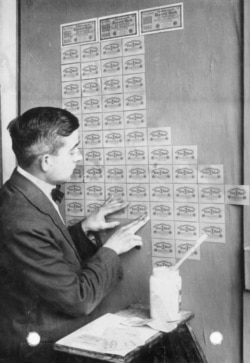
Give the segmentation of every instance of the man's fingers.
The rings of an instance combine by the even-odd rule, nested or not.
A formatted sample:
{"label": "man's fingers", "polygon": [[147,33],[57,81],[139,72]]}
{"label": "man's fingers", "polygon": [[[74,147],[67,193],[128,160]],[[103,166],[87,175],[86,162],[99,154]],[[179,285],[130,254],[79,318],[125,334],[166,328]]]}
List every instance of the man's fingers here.
{"label": "man's fingers", "polygon": [[106,206],[104,206],[105,210],[105,215],[108,214],[110,214],[125,208],[129,205],[129,203],[121,201],[122,202],[116,202]]}
{"label": "man's fingers", "polygon": [[132,230],[135,229],[139,226],[138,225],[145,217],[146,216],[142,215],[140,216],[136,219],[129,223],[123,227],[125,229],[123,230],[128,230],[132,233],[136,233]]}
{"label": "man's fingers", "polygon": [[138,249],[142,247],[143,243],[142,242],[142,238],[140,236],[134,235],[133,238],[133,247],[139,248]]}
{"label": "man's fingers", "polygon": [[144,217],[143,215],[141,219],[138,219],[138,221],[137,225],[133,226],[132,229],[132,233],[135,233],[146,224],[149,220],[150,219],[148,215],[145,215]]}
{"label": "man's fingers", "polygon": [[123,226],[124,230],[128,230],[132,233],[134,234],[135,233],[148,222],[150,218],[149,217],[148,215],[143,215],[141,216],[135,220],[128,224],[124,227]]}
{"label": "man's fingers", "polygon": [[110,222],[106,222],[106,224],[105,228],[114,228],[120,225],[120,222],[118,221],[114,221]]}
{"label": "man's fingers", "polygon": [[113,196],[111,196],[103,203],[102,208],[106,208],[111,202],[112,204],[113,198]]}
{"label": "man's fingers", "polygon": [[134,220],[126,225],[122,227],[123,232],[124,231],[131,230],[133,226],[137,225],[138,223],[138,219],[137,219],[135,220]]}
{"label": "man's fingers", "polygon": [[125,201],[120,197],[118,198],[115,198],[112,194],[103,204],[103,206],[107,206],[113,203],[121,203]]}
{"label": "man's fingers", "polygon": [[103,206],[107,205],[111,203],[115,200],[117,200],[119,199],[115,199],[113,195],[112,195],[104,202]]}

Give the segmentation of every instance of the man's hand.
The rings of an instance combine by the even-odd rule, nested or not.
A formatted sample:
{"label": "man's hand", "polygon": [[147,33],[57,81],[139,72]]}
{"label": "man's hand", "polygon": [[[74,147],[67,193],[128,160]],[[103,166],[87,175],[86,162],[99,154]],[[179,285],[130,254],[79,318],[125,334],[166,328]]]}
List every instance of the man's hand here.
{"label": "man's hand", "polygon": [[123,253],[127,252],[133,248],[138,246],[141,247],[142,245],[142,238],[139,236],[134,234],[149,221],[149,217],[147,216],[140,216],[139,218],[132,222],[120,228],[115,232],[112,235],[107,241],[104,245],[104,247],[108,247],[112,249],[119,255]]}
{"label": "man's hand", "polygon": [[86,233],[90,231],[95,232],[101,231],[107,229],[116,227],[121,223],[118,221],[106,222],[105,217],[108,215],[118,211],[127,207],[128,203],[125,202],[121,199],[115,199],[114,197],[110,197],[101,207],[100,209],[94,212],[88,217],[84,220],[83,220],[81,225],[84,232]]}

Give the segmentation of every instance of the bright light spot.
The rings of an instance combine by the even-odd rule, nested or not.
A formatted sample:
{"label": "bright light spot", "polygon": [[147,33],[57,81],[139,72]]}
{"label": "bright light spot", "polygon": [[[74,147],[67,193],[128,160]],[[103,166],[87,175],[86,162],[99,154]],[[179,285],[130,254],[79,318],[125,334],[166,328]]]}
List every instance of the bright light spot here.
{"label": "bright light spot", "polygon": [[40,335],[36,332],[30,332],[27,337],[26,339],[28,344],[31,346],[37,346],[40,342]]}
{"label": "bright light spot", "polygon": [[210,334],[210,342],[214,345],[221,345],[223,340],[223,335],[219,332],[217,331]]}

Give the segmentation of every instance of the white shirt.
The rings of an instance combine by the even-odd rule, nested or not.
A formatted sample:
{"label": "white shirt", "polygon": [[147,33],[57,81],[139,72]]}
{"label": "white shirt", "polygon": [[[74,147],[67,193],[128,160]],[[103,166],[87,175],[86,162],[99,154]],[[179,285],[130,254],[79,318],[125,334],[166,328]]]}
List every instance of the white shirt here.
{"label": "white shirt", "polygon": [[59,210],[58,206],[54,200],[52,198],[51,192],[55,187],[55,185],[50,185],[52,184],[47,183],[31,174],[26,171],[19,166],[18,165],[17,170],[18,172],[33,183],[34,184],[45,194],[51,203],[52,203],[63,222],[64,224],[64,221]]}

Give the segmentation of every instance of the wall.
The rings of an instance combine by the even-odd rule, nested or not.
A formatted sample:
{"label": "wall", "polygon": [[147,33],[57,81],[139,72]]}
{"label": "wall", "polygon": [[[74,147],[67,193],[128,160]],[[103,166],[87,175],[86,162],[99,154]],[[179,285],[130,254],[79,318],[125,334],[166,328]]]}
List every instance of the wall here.
{"label": "wall", "polygon": [[[242,148],[241,81],[241,37],[240,0],[216,0],[210,1],[184,0],[184,30],[145,36],[146,60],[147,121],[150,127],[158,125],[171,126],[173,145],[198,145],[198,163],[203,164],[224,164],[225,184],[242,184]],[[180,268],[183,279],[183,309],[195,312],[195,318],[191,323],[209,361],[215,363],[241,363],[242,245],[242,207],[226,206],[226,244],[206,243],[201,247],[201,261],[188,261]],[[31,107],[44,105],[61,106],[60,37],[60,24],[107,15],[173,3],[169,0],[26,0],[21,2],[21,112]],[[148,303],[148,279],[151,273],[151,246],[149,226],[143,231],[144,247],[141,251],[134,251],[123,257],[126,278],[113,294],[106,299],[97,313],[105,311],[115,311],[131,303]],[[220,330],[224,337],[222,345],[212,346],[209,340],[210,332]]]}
{"label": "wall", "polygon": [[1,184],[8,179],[15,165],[15,159],[14,154],[10,154],[5,158],[3,154],[5,150],[11,150],[11,141],[7,127],[8,123],[17,115],[17,106],[18,94],[17,81],[18,77],[17,55],[17,9],[16,0],[11,0],[7,2],[3,0],[0,0],[0,116],[1,138]]}

